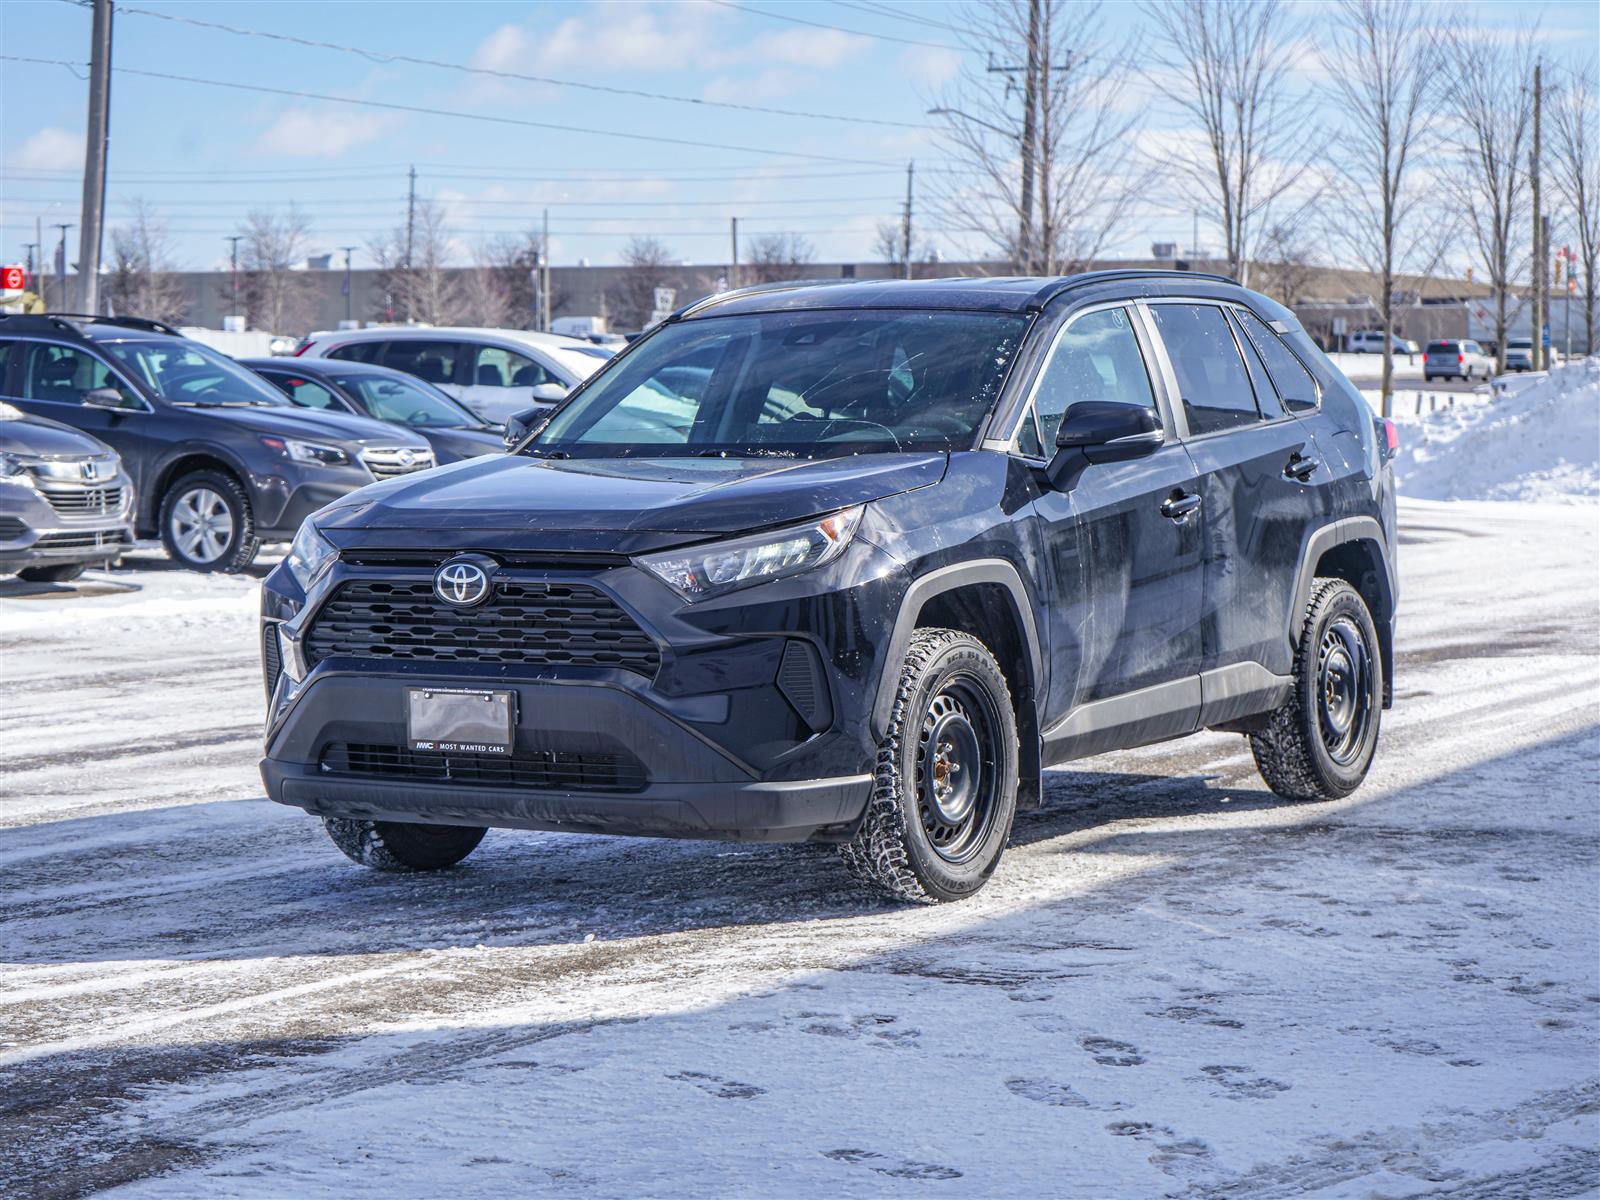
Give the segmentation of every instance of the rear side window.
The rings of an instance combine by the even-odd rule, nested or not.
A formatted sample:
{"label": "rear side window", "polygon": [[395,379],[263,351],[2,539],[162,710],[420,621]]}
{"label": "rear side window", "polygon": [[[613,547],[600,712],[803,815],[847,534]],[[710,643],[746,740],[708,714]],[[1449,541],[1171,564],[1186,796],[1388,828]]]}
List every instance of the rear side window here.
{"label": "rear side window", "polygon": [[473,385],[483,387],[534,387],[549,383],[561,383],[542,366],[526,356],[495,346],[476,347],[475,366],[469,379]]}
{"label": "rear side window", "polygon": [[1222,310],[1212,304],[1152,304],[1150,309],[1176,374],[1191,434],[1202,435],[1250,425],[1261,419],[1243,360]]}
{"label": "rear side window", "polygon": [[460,343],[440,341],[398,340],[388,343],[388,349],[382,365],[408,373],[435,385],[456,383],[459,377],[458,368],[463,358],[470,357],[473,347]]}
{"label": "rear side window", "polygon": [[1427,344],[1426,353],[1432,354],[1439,353],[1457,353],[1457,343],[1446,341],[1434,341]]}
{"label": "rear side window", "polygon": [[1320,400],[1315,381],[1307,368],[1274,331],[1251,313],[1241,310],[1234,310],[1250,343],[1260,354],[1278,394],[1287,408],[1294,411],[1315,410]]}
{"label": "rear side window", "polygon": [[1041,443],[1046,447],[1053,446],[1067,407],[1079,401],[1106,401],[1154,409],[1155,402],[1148,373],[1126,310],[1118,308],[1089,313],[1074,320],[1061,336],[1039,380],[1034,399]]}
{"label": "rear side window", "polygon": [[325,386],[302,377],[272,373],[266,376],[272,383],[285,393],[297,407],[322,410],[332,409],[337,411],[341,409],[334,396]]}
{"label": "rear side window", "polygon": [[376,363],[381,361],[384,350],[389,343],[382,341],[359,341],[335,347],[325,352],[324,357],[348,361],[368,363]]}

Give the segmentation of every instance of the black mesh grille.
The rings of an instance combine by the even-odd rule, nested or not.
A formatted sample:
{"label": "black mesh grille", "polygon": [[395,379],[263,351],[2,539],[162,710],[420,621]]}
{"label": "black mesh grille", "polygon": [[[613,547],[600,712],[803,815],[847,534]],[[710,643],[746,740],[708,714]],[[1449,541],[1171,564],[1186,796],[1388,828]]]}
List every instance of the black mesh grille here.
{"label": "black mesh grille", "polygon": [[265,689],[270,700],[281,668],[280,646],[277,625],[269,623],[262,628],[262,659]]}
{"label": "black mesh grille", "polygon": [[359,743],[333,743],[326,748],[320,761],[321,770],[332,773],[443,781],[455,783],[556,790],[639,791],[646,785],[646,774],[640,761],[625,752],[601,753],[554,751],[521,751],[508,755],[411,751],[405,746]]}
{"label": "black mesh grille", "polygon": [[311,664],[333,655],[395,661],[504,663],[521,665],[619,668],[650,676],[659,668],[659,652],[654,642],[600,589],[581,583],[497,579],[489,602],[465,610],[446,605],[435,596],[431,581],[347,581],[317,614],[306,641]]}

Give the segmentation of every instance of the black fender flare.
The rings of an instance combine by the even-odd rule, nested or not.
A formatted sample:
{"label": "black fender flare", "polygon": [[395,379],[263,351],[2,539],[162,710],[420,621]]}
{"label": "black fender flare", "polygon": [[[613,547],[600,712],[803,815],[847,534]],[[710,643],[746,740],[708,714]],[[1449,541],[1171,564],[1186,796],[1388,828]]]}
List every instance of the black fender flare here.
{"label": "black fender flare", "polygon": [[1376,518],[1369,516],[1357,516],[1337,519],[1313,531],[1308,537],[1302,551],[1298,568],[1291,611],[1293,624],[1289,631],[1290,643],[1298,645],[1300,634],[1300,618],[1308,605],[1318,562],[1328,551],[1345,544],[1366,541],[1376,543],[1383,568],[1377,579],[1389,617],[1394,614],[1397,595],[1393,562],[1382,526]]}
{"label": "black fender flare", "polygon": [[147,474],[148,486],[140,500],[149,526],[153,527],[158,524],[162,501],[165,491],[179,477],[173,470],[174,465],[187,458],[209,458],[219,463],[236,476],[253,498],[253,474],[237,453],[221,444],[214,442],[185,442],[166,448],[152,465],[153,469]]}

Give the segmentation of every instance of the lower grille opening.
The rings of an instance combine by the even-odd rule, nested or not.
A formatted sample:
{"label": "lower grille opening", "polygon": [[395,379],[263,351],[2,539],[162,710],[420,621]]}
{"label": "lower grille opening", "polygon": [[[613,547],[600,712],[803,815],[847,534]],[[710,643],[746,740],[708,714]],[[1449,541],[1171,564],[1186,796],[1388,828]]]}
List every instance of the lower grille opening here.
{"label": "lower grille opening", "polygon": [[126,545],[130,542],[125,530],[114,529],[98,531],[51,533],[40,536],[33,545],[36,550],[99,549]]}
{"label": "lower grille opening", "polygon": [[648,780],[642,763],[626,751],[607,753],[549,750],[531,751],[517,750],[510,755],[414,751],[403,745],[341,742],[330,744],[321,755],[320,770],[331,773],[535,789],[631,792],[642,790]]}

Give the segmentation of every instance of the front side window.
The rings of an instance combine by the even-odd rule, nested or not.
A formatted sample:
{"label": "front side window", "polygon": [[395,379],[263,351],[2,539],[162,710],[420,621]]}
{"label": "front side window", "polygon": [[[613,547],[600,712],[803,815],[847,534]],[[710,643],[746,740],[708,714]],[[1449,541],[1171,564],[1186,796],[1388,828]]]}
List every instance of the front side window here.
{"label": "front side window", "polygon": [[560,409],[528,451],[592,456],[665,455],[779,455],[803,457],[970,448],[978,428],[993,406],[1027,329],[1028,318],[1007,314],[953,311],[827,310],[710,317],[665,325]]}
{"label": "front side window", "polygon": [[1191,435],[1198,436],[1250,425],[1261,419],[1243,360],[1223,312],[1215,304],[1152,304],[1150,309],[1176,374]]}
{"label": "front side window", "polygon": [[1315,409],[1319,401],[1319,394],[1314,378],[1302,362],[1272,329],[1248,311],[1234,310],[1249,342],[1261,356],[1277,392],[1286,407],[1292,411],[1304,411]]}
{"label": "front side window", "polygon": [[226,356],[192,341],[124,341],[109,344],[104,348],[123,370],[167,401],[178,404],[245,406],[283,406],[288,402],[271,384]]}
{"label": "front side window", "polygon": [[345,361],[369,363],[380,363],[383,359],[385,349],[390,343],[374,340],[354,342],[334,347],[325,352],[324,357]]}
{"label": "front side window", "polygon": [[1040,378],[1034,397],[1041,441],[1045,447],[1053,446],[1068,405],[1081,401],[1106,401],[1153,409],[1157,406],[1147,370],[1126,309],[1116,308],[1089,313],[1074,320],[1062,334]]}
{"label": "front side window", "polygon": [[483,346],[477,348],[476,362],[471,381],[475,386],[504,388],[515,387],[531,387],[560,382],[541,365],[526,356],[500,347]]}
{"label": "front side window", "polygon": [[456,383],[458,379],[458,365],[461,359],[470,355],[473,347],[458,343],[441,341],[397,340],[390,343],[382,365],[410,374],[435,385]]}
{"label": "front side window", "polygon": [[77,348],[52,344],[34,343],[25,368],[22,390],[22,398],[68,404],[80,404],[89,391],[111,387],[121,394],[125,407],[137,407],[140,402],[134,391],[121,381],[108,365],[88,352]]}

